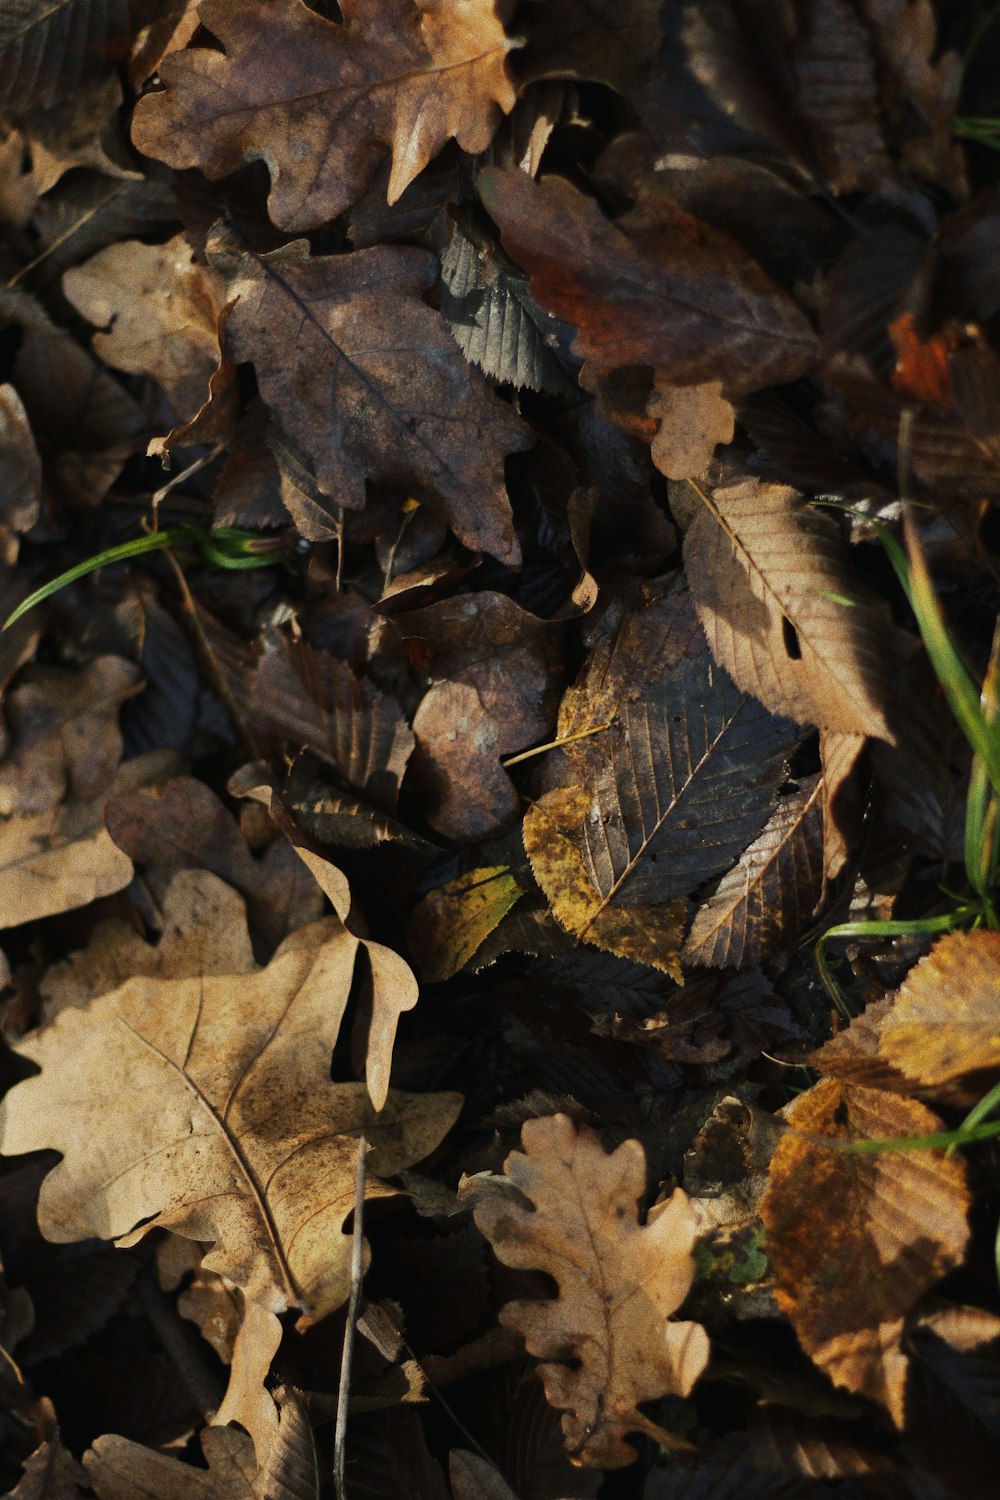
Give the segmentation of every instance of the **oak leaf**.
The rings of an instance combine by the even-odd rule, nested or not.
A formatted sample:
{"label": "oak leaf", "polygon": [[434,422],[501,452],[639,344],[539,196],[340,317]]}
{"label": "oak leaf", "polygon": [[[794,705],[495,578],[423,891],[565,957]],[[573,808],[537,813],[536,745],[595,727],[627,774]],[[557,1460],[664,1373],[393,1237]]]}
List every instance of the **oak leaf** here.
{"label": "oak leaf", "polygon": [[389,1094],[383,1112],[375,1113],[362,1084],[330,1083],[330,1056],[351,990],[358,940],[332,917],[300,929],[285,940],[267,967],[246,973],[171,979],[138,976],[81,1009],[72,1006],[21,1045],[20,1052],[43,1070],[8,1093],[0,1119],[0,1148],[7,1154],[54,1148],[65,1156],[42,1185],[38,1219],[44,1235],[60,1243],[94,1236],[131,1245],[156,1226],[215,1245],[204,1261],[274,1313],[296,1306],[308,1322],[339,1306],[350,1288],[350,1241],[342,1225],[353,1203],[357,1135],[372,1142],[369,1196],[392,1193],[376,1174],[414,1164],[436,1145],[455,1117],[459,1096]]}
{"label": "oak leaf", "polygon": [[609,1468],[629,1464],[636,1454],[624,1435],[649,1425],[638,1410],[640,1403],[671,1393],[686,1396],[708,1362],[708,1337],[698,1323],[670,1321],[693,1281],[696,1220],[682,1189],[650,1210],[645,1224],[639,1223],[638,1204],[647,1184],[642,1145],[629,1139],[608,1156],[590,1129],[577,1130],[569,1117],[557,1115],[528,1121],[522,1128],[522,1152],[512,1153],[505,1162],[505,1177],[532,1204],[530,1208],[505,1195],[493,1194],[476,1203],[475,1221],[505,1265],[543,1270],[555,1278],[560,1291],[557,1300],[507,1303],[500,1320],[523,1335],[529,1352],[549,1362],[539,1368],[549,1402],[565,1412],[562,1422],[568,1453],[575,1462]]}
{"label": "oak leaf", "polygon": [[881,1026],[879,1053],[888,1063],[923,1086],[940,1086],[971,1073],[1000,1066],[1000,933],[982,930],[950,934],[940,939],[908,975]]}
{"label": "oak leaf", "polygon": [[437,278],[437,261],[428,251],[388,245],[334,256],[312,257],[301,240],[262,256],[242,249],[233,234],[220,230],[209,246],[212,262],[224,273],[229,297],[236,301],[225,327],[225,349],[234,360],[253,362],[262,395],[275,414],[285,438],[312,468],[324,501],[315,511],[294,517],[304,535],[317,539],[334,535],[333,516],[341,506],[356,510],[364,506],[366,481],[397,487],[444,515],[461,542],[515,565],[520,555],[503,480],[503,455],[529,447],[530,431],[464,361],[441,315],[420,300]]}
{"label": "oak leaf", "polygon": [[927,1150],[857,1154],[841,1149],[847,1143],[931,1133],[941,1128],[941,1120],[921,1103],[879,1090],[825,1079],[797,1098],[784,1112],[790,1129],[774,1152],[762,1212],[778,1303],[791,1320],[804,1348],[835,1383],[886,1405],[897,1424],[902,1426],[908,1358],[901,1345],[906,1315],[922,1293],[962,1260],[969,1234],[966,1218],[970,1204],[964,1161]]}
{"label": "oak leaf", "polygon": [[494,0],[342,0],[342,25],[327,20],[298,0],[201,0],[200,19],[224,49],[194,47],[165,59],[159,72],[166,89],[139,101],[132,136],[139,149],[178,168],[197,167],[215,181],[254,159],[265,159],[273,176],[269,208],[274,223],[286,230],[311,229],[338,215],[358,199],[391,147],[393,163],[387,198],[393,203],[450,137],[472,155],[486,149],[501,118],[516,102],[506,57],[514,44],[507,38]]}
{"label": "oak leaf", "polygon": [[809,507],[791,488],[750,478],[709,491],[690,485],[671,494],[671,505],[685,529],[684,556],[690,588],[713,654],[745,691],[753,693],[772,710],[823,729],[893,739],[886,717],[887,689],[886,644],[888,617],[880,606],[868,599],[853,574],[834,522]]}
{"label": "oak leaf", "polygon": [[490,168],[480,174],[479,185],[483,203],[500,228],[504,249],[530,274],[532,294],[542,306],[579,328],[573,352],[587,360],[595,375],[623,366],[656,366],[670,384],[685,385],[721,380],[726,396],[742,395],[805,373],[816,355],[812,329],[794,302],[729,238],[674,207],[671,221],[647,230],[605,218],[596,204],[565,180],[551,177],[538,184],[519,171]]}
{"label": "oak leaf", "polygon": [[296,1392],[285,1389],[279,1392],[280,1419],[267,1452],[257,1454],[250,1436],[232,1427],[210,1426],[202,1432],[201,1444],[209,1468],[201,1470],[118,1435],[99,1436],[82,1460],[90,1483],[101,1500],[134,1500],[138,1494],[153,1500],[318,1500],[320,1489],[318,1459],[305,1402]]}

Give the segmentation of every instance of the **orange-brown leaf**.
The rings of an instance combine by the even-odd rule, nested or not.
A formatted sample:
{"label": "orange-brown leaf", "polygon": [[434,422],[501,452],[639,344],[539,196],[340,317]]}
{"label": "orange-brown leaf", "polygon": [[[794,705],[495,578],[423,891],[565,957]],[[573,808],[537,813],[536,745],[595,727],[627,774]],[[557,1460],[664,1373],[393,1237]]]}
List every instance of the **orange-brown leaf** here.
{"label": "orange-brown leaf", "polygon": [[1000,1067],[1000,933],[983,930],[950,934],[940,939],[907,977],[881,1027],[880,1053],[889,1063],[922,1085],[939,1086],[968,1074]]}

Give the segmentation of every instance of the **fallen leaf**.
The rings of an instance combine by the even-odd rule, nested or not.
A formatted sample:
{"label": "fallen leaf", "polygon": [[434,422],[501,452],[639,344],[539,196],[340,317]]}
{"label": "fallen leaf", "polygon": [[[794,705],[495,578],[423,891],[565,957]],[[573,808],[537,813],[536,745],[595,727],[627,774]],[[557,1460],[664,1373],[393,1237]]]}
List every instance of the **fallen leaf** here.
{"label": "fallen leaf", "polygon": [[0,929],[79,907],[123,889],[132,879],[132,860],[116,846],[104,824],[104,809],[110,798],[164,778],[175,768],[176,758],[171,751],[152,751],[123,763],[112,782],[97,796],[87,799],[71,799],[34,816],[0,818]]}
{"label": "fallen leaf", "polygon": [[730,239],[675,208],[672,223],[630,234],[627,222],[606,219],[596,204],[565,180],[551,177],[536,185],[522,172],[489,168],[479,175],[482,203],[500,227],[504,248],[531,276],[532,294],[544,308],[578,327],[573,353],[589,361],[596,375],[620,366],[651,365],[672,385],[688,385],[720,380],[727,396],[736,397],[802,375],[815,359],[813,333],[799,308]]}
{"label": "fallen leaf", "polygon": [[790,1319],[805,1350],[836,1384],[885,1405],[899,1427],[903,1424],[908,1357],[901,1344],[907,1314],[924,1291],[962,1260],[969,1234],[966,1218],[971,1203],[963,1160],[932,1150],[857,1155],[823,1142],[842,1143],[926,1134],[941,1130],[941,1120],[921,1103],[878,1090],[825,1079],[798,1097],[783,1113],[790,1128],[776,1148],[762,1210],[778,1303]]}
{"label": "fallen leaf", "polygon": [[453,1500],[519,1500],[516,1494],[510,1487],[494,1464],[476,1454],[464,1449],[453,1449],[449,1455],[449,1474]]}
{"label": "fallen leaf", "polygon": [[0,104],[6,109],[24,110],[35,104],[48,105],[73,92],[83,83],[109,70],[113,56],[126,54],[130,37],[145,7],[144,0],[56,0],[22,0],[0,19]]}
{"label": "fallen leaf", "polygon": [[473,155],[486,149],[503,114],[512,109],[516,97],[506,58],[512,48],[493,0],[441,0],[419,6],[407,0],[378,5],[369,0],[342,0],[340,25],[323,18],[299,0],[280,0],[262,7],[259,0],[201,0],[199,19],[223,48],[194,47],[165,59],[160,72],[166,90],[146,96],[136,108],[132,137],[140,150],[177,168],[198,167],[214,181],[261,157],[272,174],[269,214],[282,230],[306,230],[334,218],[359,198],[390,147],[393,156],[387,199],[393,203],[451,137]]}
{"label": "fallen leaf", "polygon": [[88,1476],[64,1445],[57,1438],[43,1443],[25,1462],[23,1477],[6,1495],[5,1500],[76,1500],[83,1495],[88,1482]]}
{"label": "fallen leaf", "polygon": [[740,969],[763,962],[782,948],[789,953],[814,914],[823,889],[823,780],[818,776],[807,780],[798,791],[782,798],[763,832],[747,847],[732,870],[722,878],[715,892],[696,912],[681,956],[687,963]]}
{"label": "fallen leaf", "polygon": [[28,816],[47,812],[66,797],[87,801],[99,795],[113,778],[122,754],[122,736],[117,722],[120,705],[143,689],[143,676],[133,663],[116,656],[101,656],[90,662],[79,673],[35,664],[25,670],[4,700],[3,713],[13,743],[0,764],[0,815]]}
{"label": "fallen leaf", "polygon": [[879,1054],[892,1066],[920,1085],[934,1087],[1000,1065],[1000,933],[988,930],[950,933],[937,941],[929,954],[911,970],[881,1024]]}
{"label": "fallen leaf", "polygon": [[709,492],[693,486],[671,497],[672,509],[683,511],[685,565],[692,594],[713,654],[745,691],[755,693],[771,710],[823,729],[893,739],[886,717],[888,675],[885,650],[888,619],[881,607],[869,599],[853,575],[834,523],[804,503],[794,489],[750,478]]}
{"label": "fallen leaf", "polygon": [[342,783],[375,808],[390,814],[395,811],[401,782],[415,741],[397,703],[369,680],[357,676],[346,662],[293,641],[263,655],[254,675],[251,704],[254,726],[264,741],[281,748],[308,749],[332,766]]}
{"label": "fallen leaf", "polygon": [[207,401],[209,382],[220,360],[218,326],[223,303],[221,278],[209,268],[194,261],[191,248],[182,234],[161,245],[148,245],[136,240],[118,241],[63,275],[63,292],[82,317],[101,330],[92,337],[94,353],[115,369],[152,376],[165,389],[179,421],[193,417]]}
{"label": "fallen leaf", "polygon": [[[399,487],[444,516],[462,542],[514,566],[520,557],[503,480],[503,456],[531,445],[529,430],[465,363],[441,315],[421,300],[437,276],[437,262],[428,252],[388,245],[334,256],[311,257],[303,240],[262,256],[242,249],[233,234],[220,229],[210,244],[211,261],[225,276],[228,296],[237,303],[226,322],[225,347],[233,360],[253,362],[261,392],[286,436],[312,466],[325,500],[325,516],[296,518],[303,534],[315,540],[334,534],[333,517],[341,506],[357,510],[365,504],[365,482]],[[290,343],[299,350],[301,374],[287,364]]]}
{"label": "fallen leaf", "polygon": [[42,469],[39,455],[22,400],[12,385],[5,384],[0,387],[0,490],[4,498],[0,510],[0,525],[14,535],[30,530],[38,519],[41,496]]}
{"label": "fallen leaf", "polygon": [[582,677],[564,697],[559,723],[559,736],[590,735],[565,745],[564,753],[579,784],[550,791],[529,808],[524,820],[524,841],[535,875],[560,923],[575,935],[608,950],[679,976],[678,951],[686,910],[682,897],[727,867],[765,823],[775,803],[796,732],[788,722],[773,718],[713,665],[687,595],[678,592],[626,616],[613,636],[594,648]]}
{"label": "fallen leaf", "polygon": [[551,78],[585,79],[600,82],[629,98],[652,69],[661,40],[658,0],[574,0],[549,0],[527,13],[525,52],[516,59],[518,75],[529,81]]}
{"label": "fallen leaf", "polygon": [[668,1321],[692,1285],[697,1224],[682,1189],[650,1210],[644,1225],[638,1222],[637,1206],[646,1186],[645,1157],[639,1142],[629,1139],[607,1156],[593,1130],[576,1128],[564,1114],[526,1122],[522,1129],[523,1152],[512,1153],[505,1162],[505,1177],[533,1205],[530,1209],[508,1196],[490,1195],[476,1204],[474,1219],[504,1265],[543,1270],[555,1278],[560,1291],[557,1300],[508,1303],[500,1320],[523,1335],[530,1353],[549,1361],[539,1368],[550,1403],[566,1412],[562,1422],[568,1452],[575,1462],[613,1469],[632,1462],[636,1454],[624,1435],[645,1428],[638,1404],[668,1394],[687,1395],[709,1360],[708,1338],[699,1324]]}
{"label": "fallen leaf", "polygon": [[660,424],[652,441],[652,458],[662,474],[674,480],[696,477],[706,471],[718,443],[731,443],[735,430],[734,406],[721,395],[722,381],[716,380],[697,385],[682,386],[654,377],[654,390],[647,403],[647,413]]}
{"label": "fallen leaf", "polygon": [[1000,1318],[976,1306],[940,1305],[925,1312],[909,1335],[912,1352],[907,1390],[905,1442],[912,1459],[952,1493],[966,1495],[972,1500],[991,1500],[991,1486],[1000,1450]]}
{"label": "fallen leaf", "polygon": [[318,1500],[320,1489],[318,1458],[305,1404],[297,1393],[286,1389],[280,1396],[280,1424],[276,1428],[271,1447],[265,1454],[256,1455],[251,1437],[233,1427],[206,1427],[201,1434],[201,1445],[209,1468],[202,1470],[115,1434],[98,1437],[83,1458],[88,1480],[101,1500],[135,1500],[139,1494],[152,1500]]}
{"label": "fallen leaf", "polygon": [[459,1096],[390,1094],[382,1114],[375,1114],[362,1084],[330,1083],[330,1056],[351,989],[358,942],[337,919],[327,919],[300,929],[285,940],[268,967],[247,973],[170,980],[138,976],[81,1009],[69,1008],[21,1045],[21,1053],[43,1070],[7,1094],[0,1120],[0,1137],[5,1154],[55,1148],[65,1155],[41,1188],[38,1219],[46,1236],[60,1243],[93,1236],[132,1245],[156,1226],[215,1245],[204,1261],[274,1313],[295,1306],[309,1322],[342,1304],[350,1287],[350,1241],[342,1226],[354,1202],[355,1138],[362,1133],[371,1143],[370,1196],[392,1193],[377,1176],[415,1163],[436,1145],[455,1117]]}
{"label": "fallen leaf", "polygon": [[508,866],[477,867],[433,890],[419,902],[412,912],[408,926],[409,941],[422,977],[428,983],[440,982],[459,972],[475,955],[485,940],[525,893]]}

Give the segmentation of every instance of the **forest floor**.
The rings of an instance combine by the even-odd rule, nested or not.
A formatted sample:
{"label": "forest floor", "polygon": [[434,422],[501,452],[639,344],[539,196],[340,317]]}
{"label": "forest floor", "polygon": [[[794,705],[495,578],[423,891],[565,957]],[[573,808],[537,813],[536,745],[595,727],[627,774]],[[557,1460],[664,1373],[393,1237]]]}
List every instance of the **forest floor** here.
{"label": "forest floor", "polygon": [[0,685],[0,1254],[0,1485],[15,1500],[309,1500],[819,1500],[994,1500],[1000,1468],[1000,459],[1000,6],[920,0],[28,0],[0,6]]}

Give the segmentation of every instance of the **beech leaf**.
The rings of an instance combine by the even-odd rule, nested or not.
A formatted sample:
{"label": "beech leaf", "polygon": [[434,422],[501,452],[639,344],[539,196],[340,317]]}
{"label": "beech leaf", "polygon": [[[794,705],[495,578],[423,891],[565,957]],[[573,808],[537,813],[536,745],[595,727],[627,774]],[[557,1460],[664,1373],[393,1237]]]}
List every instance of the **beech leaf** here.
{"label": "beech leaf", "polygon": [[504,1265],[543,1270],[555,1279],[560,1291],[556,1300],[509,1302],[501,1314],[502,1323],[523,1335],[529,1352],[547,1361],[539,1368],[549,1402],[566,1413],[561,1421],[568,1452],[574,1462],[608,1468],[630,1464],[636,1454],[624,1435],[647,1425],[638,1410],[640,1403],[669,1393],[686,1396],[704,1369],[709,1355],[708,1338],[700,1324],[669,1321],[687,1294],[694,1275],[693,1247],[698,1231],[696,1218],[682,1189],[649,1211],[645,1225],[638,1221],[638,1203],[646,1187],[645,1157],[639,1141],[627,1140],[608,1156],[592,1129],[577,1129],[567,1116],[559,1115],[527,1121],[522,1129],[522,1151],[510,1154],[503,1166],[507,1180],[530,1201],[530,1208],[502,1193],[478,1201],[473,1217]]}
{"label": "beech leaf", "polygon": [[494,0],[440,0],[420,5],[411,0],[341,0],[342,24],[332,23],[297,0],[201,0],[199,18],[224,49],[194,47],[166,58],[159,71],[166,90],[143,98],[136,111],[132,136],[139,149],[177,168],[198,167],[213,181],[256,159],[266,159],[273,178],[268,210],[274,222],[284,230],[307,230],[337,216],[359,198],[390,147],[393,155],[387,198],[393,204],[438,150],[452,137],[472,155],[486,149],[503,114],[513,107],[516,95],[506,61],[513,44],[506,36]]}
{"label": "beech leaf", "polygon": [[988,930],[948,934],[909,972],[881,1026],[879,1052],[888,1063],[924,1086],[939,1086],[968,1074],[1000,1066],[1000,933]]}
{"label": "beech leaf", "polygon": [[825,1079],[797,1098],[784,1112],[790,1129],[780,1141],[771,1162],[769,1184],[761,1207],[779,1307],[789,1316],[804,1348],[836,1384],[882,1403],[901,1427],[908,1359],[900,1343],[907,1313],[920,1295],[962,1260],[969,1234],[966,1218],[970,1204],[964,1161],[935,1150],[858,1154],[824,1146],[819,1137],[838,1143],[927,1134],[941,1129],[941,1120],[921,1103],[879,1090]]}
{"label": "beech leaf", "polygon": [[805,504],[792,488],[749,478],[709,492],[692,485],[670,498],[685,530],[684,557],[691,592],[714,656],[745,690],[758,696],[771,710],[823,729],[893,739],[886,717],[887,685],[886,654],[888,615],[868,598],[852,571],[833,521]]}
{"label": "beech leaf", "polygon": [[94,1236],[131,1245],[156,1226],[215,1245],[204,1261],[274,1313],[294,1306],[311,1322],[341,1304],[349,1290],[350,1241],[342,1225],[354,1202],[355,1139],[361,1132],[372,1145],[368,1194],[381,1197],[392,1191],[376,1175],[414,1164],[436,1145],[455,1117],[459,1096],[389,1094],[383,1113],[376,1115],[362,1084],[330,1083],[330,1055],[349,996],[358,941],[334,918],[301,928],[286,939],[266,968],[247,973],[172,979],[138,976],[81,1009],[70,1008],[21,1044],[20,1053],[43,1070],[9,1092],[0,1115],[0,1150],[9,1155],[41,1149],[61,1150],[64,1158],[42,1185],[38,1217],[44,1235],[60,1243]]}

